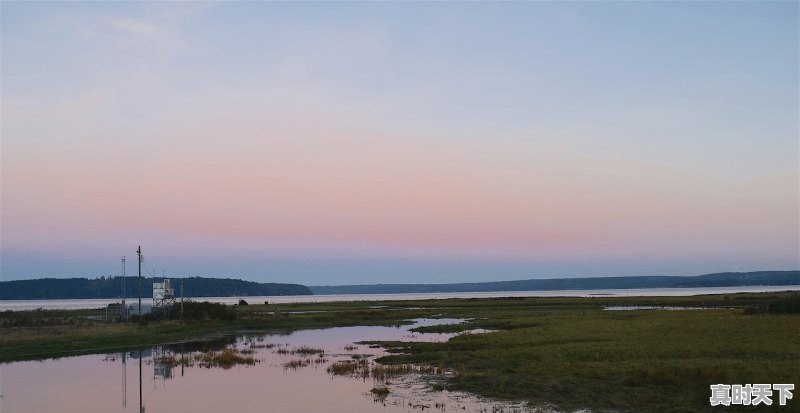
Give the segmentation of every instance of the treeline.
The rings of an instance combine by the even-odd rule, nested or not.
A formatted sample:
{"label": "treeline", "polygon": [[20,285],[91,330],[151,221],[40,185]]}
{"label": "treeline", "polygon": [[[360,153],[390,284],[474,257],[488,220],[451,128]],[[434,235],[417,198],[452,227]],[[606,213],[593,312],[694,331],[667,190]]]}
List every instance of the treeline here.
{"label": "treeline", "polygon": [[709,287],[765,286],[786,285],[800,285],[800,271],[784,271],[734,272],[708,274],[696,276],[644,276],[544,279],[471,283],[439,284],[391,284],[328,286],[313,286],[309,287],[314,294],[369,294],[414,293],[528,291],[567,290],[625,289],[640,288],[676,288]]}
{"label": "treeline", "polygon": [[[84,299],[121,298],[123,294],[123,277],[101,277],[96,279],[82,278],[49,278],[28,280],[0,281],[0,299],[5,300],[64,299]],[[269,283],[260,283],[234,279],[195,277],[171,279],[176,296],[181,295],[181,281],[183,281],[183,296],[188,297],[270,296],[291,295],[308,295],[312,294],[308,287],[297,284]],[[162,282],[164,277],[141,277],[142,297],[151,299],[153,282]],[[138,278],[134,276],[124,277],[126,297],[138,296]]]}

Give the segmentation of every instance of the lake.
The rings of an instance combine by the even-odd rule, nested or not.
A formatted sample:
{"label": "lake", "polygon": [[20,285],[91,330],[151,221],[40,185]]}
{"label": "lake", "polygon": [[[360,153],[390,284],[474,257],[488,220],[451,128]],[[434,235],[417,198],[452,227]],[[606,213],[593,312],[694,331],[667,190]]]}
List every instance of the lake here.
{"label": "lake", "polygon": [[[305,413],[310,412],[387,413],[418,412],[430,409],[445,412],[532,412],[522,403],[492,401],[461,392],[436,389],[431,384],[443,383],[452,372],[406,366],[391,372],[372,361],[386,352],[357,342],[369,340],[439,341],[450,339],[454,334],[409,332],[412,327],[462,322],[457,319],[418,319],[413,325],[398,327],[348,327],[228,336],[209,341],[150,347],[132,351],[6,363],[2,364],[2,394],[0,398],[0,412],[9,413],[82,412],[127,412],[172,413],[273,411]],[[240,362],[215,361],[214,355],[238,356]],[[374,394],[372,389],[389,389],[388,395]]]}
{"label": "lake", "polygon": [[[486,292],[432,293],[364,294],[328,295],[282,296],[202,297],[191,298],[198,301],[208,301],[229,304],[238,303],[239,299],[244,299],[252,304],[268,302],[273,304],[317,302],[356,301],[412,300],[461,298],[524,297],[549,297],[636,296],[685,296],[709,294],[721,294],[745,292],[800,291],[800,285],[788,286],[752,286],[730,287],[674,288],[584,290],[513,291]],[[0,300],[0,311],[11,310],[15,311],[41,309],[83,309],[104,307],[111,303],[118,302],[119,298],[113,299],[38,300]],[[151,304],[153,299],[143,298],[142,303]],[[128,297],[128,303],[135,305],[137,300]]]}

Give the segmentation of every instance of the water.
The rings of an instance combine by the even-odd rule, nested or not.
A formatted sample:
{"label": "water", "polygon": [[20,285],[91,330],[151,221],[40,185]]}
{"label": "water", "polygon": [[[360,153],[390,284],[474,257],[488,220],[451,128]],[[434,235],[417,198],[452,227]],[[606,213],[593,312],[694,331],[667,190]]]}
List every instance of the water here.
{"label": "water", "polygon": [[[227,304],[235,304],[244,299],[251,304],[257,304],[267,302],[274,304],[349,301],[392,301],[461,298],[526,297],[581,297],[606,296],[615,297],[638,296],[685,296],[711,294],[723,294],[745,292],[754,292],[795,291],[800,290],[800,285],[788,286],[752,286],[730,287],[674,288],[583,290],[516,291],[494,292],[430,293],[364,294],[285,296],[199,297],[194,300],[217,302]],[[119,301],[119,299],[77,299],[75,300],[0,300],[0,311],[10,310],[59,309],[77,309],[100,308]],[[128,303],[136,306],[137,300],[129,297]],[[142,299],[143,304],[151,304],[152,299]]]}
{"label": "water", "polygon": [[[373,359],[386,354],[384,350],[354,343],[367,340],[441,341],[451,338],[454,334],[432,333],[412,333],[408,329],[419,326],[462,322],[455,319],[435,320],[421,319],[411,326],[397,327],[349,327],[299,331],[291,333],[253,334],[227,337],[213,341],[160,346],[130,352],[79,356],[37,361],[3,363],[0,408],[3,413],[48,412],[127,412],[170,413],[276,411],[288,413],[325,412],[347,412],[351,413],[382,412],[389,413],[416,412],[432,409],[445,412],[479,412],[483,411],[524,412],[534,411],[520,403],[500,402],[484,399],[462,392],[432,390],[431,382],[443,382],[454,373],[446,371],[408,373],[384,379],[359,374],[343,376],[327,372],[334,363],[355,363],[354,358],[365,359],[368,366],[374,366]],[[169,361],[184,358],[194,360],[207,351],[218,351],[235,348],[243,356],[250,355],[257,361],[252,365],[238,365],[227,368],[202,366],[196,362],[175,365]],[[303,346],[324,349],[324,356],[291,354]],[[387,386],[391,393],[384,398],[374,395],[370,389]],[[310,360],[306,366],[294,368],[286,366],[292,360]]]}

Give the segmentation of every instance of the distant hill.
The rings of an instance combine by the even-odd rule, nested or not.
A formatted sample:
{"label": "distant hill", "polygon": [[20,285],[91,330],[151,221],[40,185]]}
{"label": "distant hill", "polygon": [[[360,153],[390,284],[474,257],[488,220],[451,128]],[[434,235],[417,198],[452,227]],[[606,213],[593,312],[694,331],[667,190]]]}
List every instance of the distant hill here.
{"label": "distant hill", "polygon": [[471,283],[439,284],[392,284],[325,286],[313,286],[309,287],[314,294],[366,294],[478,292],[517,291],[576,290],[651,288],[723,287],[786,285],[800,285],[800,271],[789,271],[729,272],[692,276],[641,276],[551,279],[532,279],[526,280]]}
{"label": "distant hill", "polygon": [[[95,279],[81,278],[70,278],[62,279],[50,278],[27,280],[5,281],[0,282],[0,300],[52,299],[77,299],[118,298],[122,296],[122,277],[105,278],[105,277]],[[272,296],[291,295],[308,295],[312,294],[308,287],[296,284],[259,283],[234,279],[192,277],[188,278],[171,278],[176,295],[180,296],[180,281],[184,280],[184,297]],[[142,277],[142,298],[152,298],[152,283],[163,281],[163,277]],[[135,276],[125,277],[127,298],[138,296],[138,282]]]}
{"label": "distant hill", "polygon": [[[722,287],[786,285],[800,285],[800,271],[786,271],[734,272],[708,274],[696,276],[648,276],[542,279],[472,283],[436,284],[379,284],[375,285],[305,286],[296,284],[260,283],[234,279],[196,277],[184,278],[172,278],[176,295],[180,295],[180,281],[184,280],[184,297],[229,297],[326,294],[370,294],[523,291],[657,288]],[[79,278],[59,279],[55,278],[9,281],[0,281],[0,300],[120,298],[122,294],[122,277],[108,278],[102,277],[97,279]],[[164,279],[160,277],[142,277],[142,298],[152,298],[152,283]],[[125,277],[127,297],[137,296],[137,276]]]}

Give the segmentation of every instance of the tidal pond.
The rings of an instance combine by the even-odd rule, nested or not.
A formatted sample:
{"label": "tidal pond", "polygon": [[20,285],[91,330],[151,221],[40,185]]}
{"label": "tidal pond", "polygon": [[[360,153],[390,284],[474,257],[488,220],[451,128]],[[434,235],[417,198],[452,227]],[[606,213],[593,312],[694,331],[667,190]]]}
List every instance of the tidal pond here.
{"label": "tidal pond", "polygon": [[364,341],[445,341],[456,335],[443,333],[416,333],[408,330],[415,327],[462,322],[456,319],[418,319],[413,324],[396,327],[347,327],[286,332],[247,333],[205,341],[168,345],[123,352],[5,363],[0,366],[0,411],[7,413],[73,412],[77,413],[108,412],[192,413],[203,412],[350,412],[417,412],[425,410],[471,412],[532,412],[525,404],[487,400],[470,394],[446,390],[446,381],[454,372],[433,367],[405,365],[384,366],[374,362],[375,358],[385,355],[385,350],[358,343]]}

